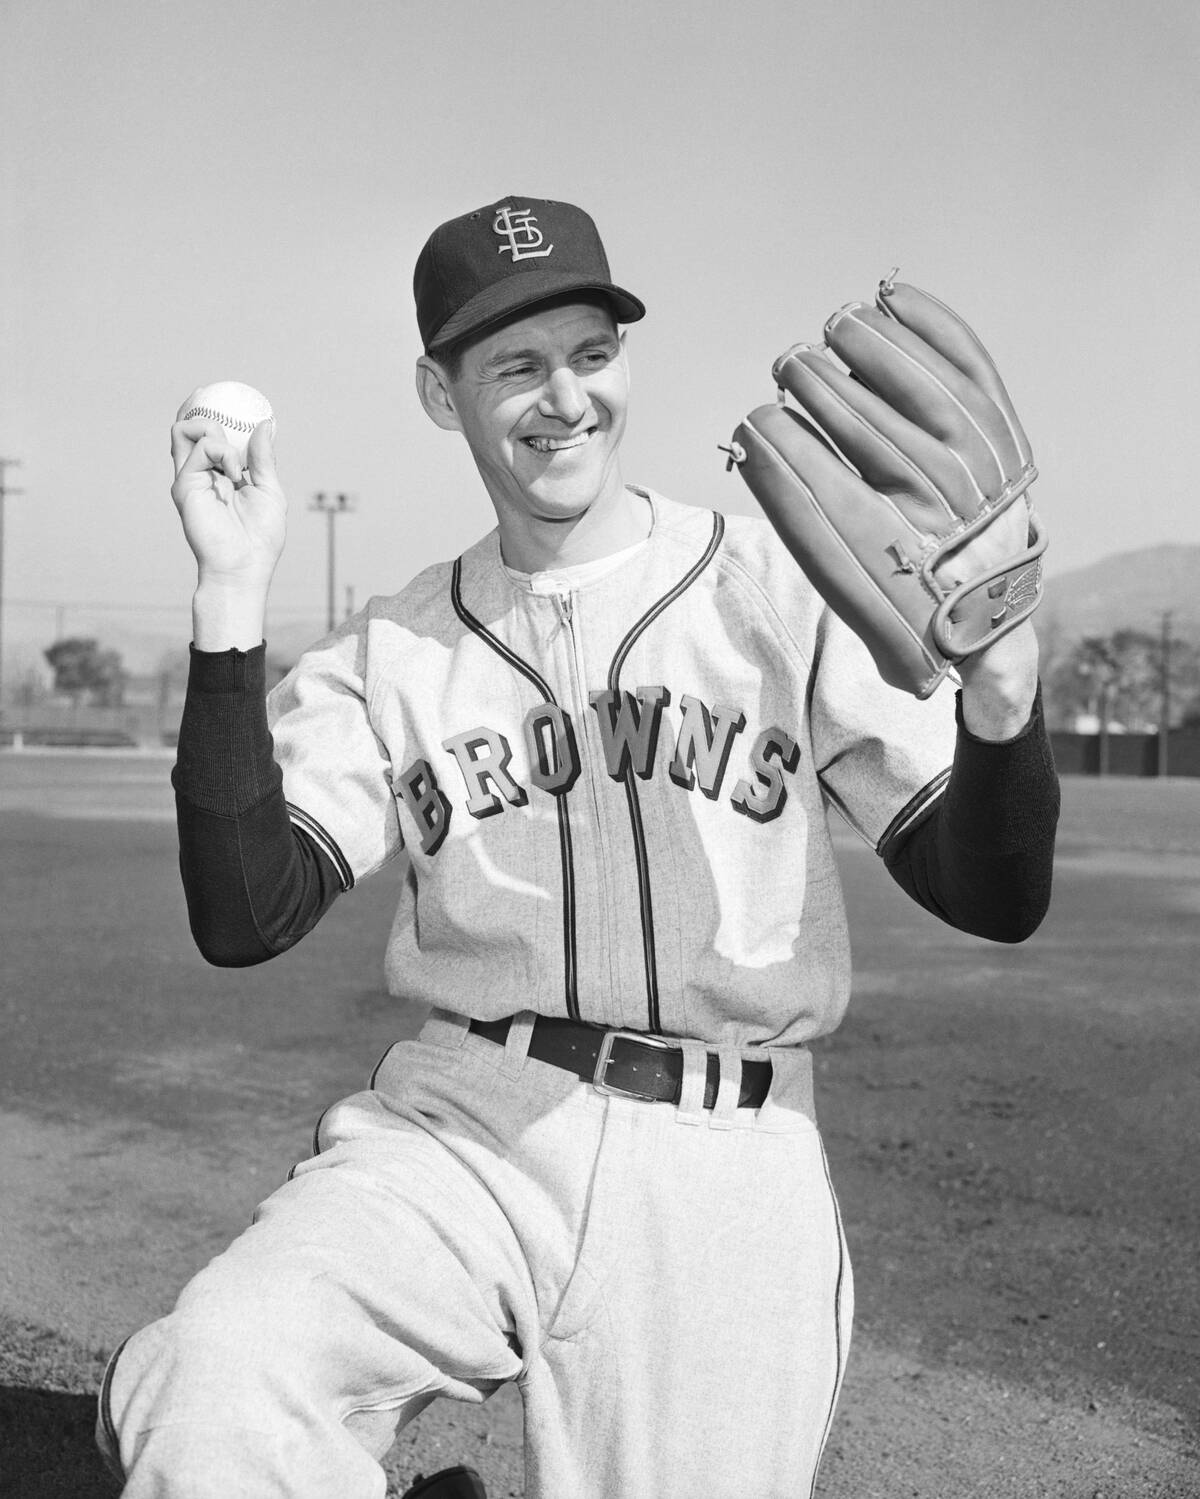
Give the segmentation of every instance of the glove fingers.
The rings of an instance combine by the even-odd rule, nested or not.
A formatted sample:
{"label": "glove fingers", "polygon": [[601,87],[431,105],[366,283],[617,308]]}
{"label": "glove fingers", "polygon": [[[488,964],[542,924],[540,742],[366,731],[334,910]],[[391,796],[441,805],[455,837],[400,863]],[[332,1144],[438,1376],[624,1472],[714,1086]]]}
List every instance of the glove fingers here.
{"label": "glove fingers", "polygon": [[741,453],[740,471],[785,546],[830,605],[868,642],[884,680],[924,697],[933,690],[949,666],[930,635],[933,603],[920,563],[928,541],[889,500],[874,491],[852,471],[798,412],[777,404],[757,408],[736,428],[732,447]]}
{"label": "glove fingers", "polygon": [[953,364],[987,395],[1002,415],[1023,465],[1032,463],[1032,450],[1006,389],[987,350],[972,329],[948,306],[924,291],[902,283],[883,282],[877,294],[876,304],[879,309],[914,333]]}
{"label": "glove fingers", "polygon": [[828,344],[856,376],[888,404],[950,448],[968,468],[981,493],[992,500],[1021,475],[1025,460],[1003,414],[990,397],[944,355],[894,318],[864,304],[852,304],[833,316],[825,328]]}
{"label": "glove fingers", "polygon": [[972,519],[987,502],[968,469],[948,447],[900,414],[854,376],[846,374],[814,346],[800,344],[787,351],[773,366],[774,378],[831,439],[872,489],[888,495],[922,528],[936,534],[952,530],[960,519]]}

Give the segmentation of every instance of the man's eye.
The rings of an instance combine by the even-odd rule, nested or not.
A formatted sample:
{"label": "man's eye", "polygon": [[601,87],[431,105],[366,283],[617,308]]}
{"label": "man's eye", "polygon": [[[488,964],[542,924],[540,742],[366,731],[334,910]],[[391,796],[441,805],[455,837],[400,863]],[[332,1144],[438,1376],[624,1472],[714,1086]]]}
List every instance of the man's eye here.
{"label": "man's eye", "polygon": [[587,351],[580,357],[580,363],[587,368],[599,368],[609,363],[613,355],[608,349],[596,349]]}
{"label": "man's eye", "polygon": [[519,365],[506,367],[502,372],[504,377],[510,379],[521,379],[526,378],[534,373],[534,367],[530,364]]}

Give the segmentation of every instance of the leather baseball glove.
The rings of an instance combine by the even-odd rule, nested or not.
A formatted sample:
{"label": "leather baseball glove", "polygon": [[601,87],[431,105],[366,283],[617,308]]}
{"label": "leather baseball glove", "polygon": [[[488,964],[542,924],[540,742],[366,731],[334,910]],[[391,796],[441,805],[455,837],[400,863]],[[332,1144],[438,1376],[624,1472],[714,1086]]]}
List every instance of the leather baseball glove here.
{"label": "leather baseball glove", "polygon": [[1030,615],[1041,600],[1045,536],[1024,495],[1036,476],[1029,444],[992,360],[973,332],[950,308],[916,288],[887,279],[880,284],[874,306],[853,302],[826,323],[824,345],[794,344],[773,365],[780,403],[757,408],[739,425],[727,450],[781,538],[819,592],[869,647],[883,679],[922,698],[929,695],[955,663],[988,646]]}

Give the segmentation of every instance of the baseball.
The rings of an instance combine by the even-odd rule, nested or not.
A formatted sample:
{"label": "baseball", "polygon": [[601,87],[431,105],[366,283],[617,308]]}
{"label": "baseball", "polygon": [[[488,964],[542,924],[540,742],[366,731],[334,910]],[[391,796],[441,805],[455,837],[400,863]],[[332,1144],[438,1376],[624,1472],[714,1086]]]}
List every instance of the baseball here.
{"label": "baseball", "polygon": [[255,427],[264,420],[274,420],[274,413],[266,397],[252,386],[234,381],[221,381],[197,387],[179,409],[176,420],[183,421],[198,417],[216,421],[222,426],[228,439],[237,451],[240,462],[245,465],[249,438]]}

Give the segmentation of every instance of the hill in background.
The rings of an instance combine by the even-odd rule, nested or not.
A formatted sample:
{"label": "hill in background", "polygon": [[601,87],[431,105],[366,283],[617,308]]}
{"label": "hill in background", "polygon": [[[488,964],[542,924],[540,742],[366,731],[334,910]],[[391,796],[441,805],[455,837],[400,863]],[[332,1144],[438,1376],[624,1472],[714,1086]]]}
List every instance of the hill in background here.
{"label": "hill in background", "polygon": [[1044,602],[1035,620],[1040,638],[1068,640],[1088,635],[1107,635],[1123,627],[1157,634],[1161,628],[1163,612],[1170,611],[1172,636],[1200,645],[1200,545],[1163,545],[1113,555],[1088,566],[1048,576]]}

